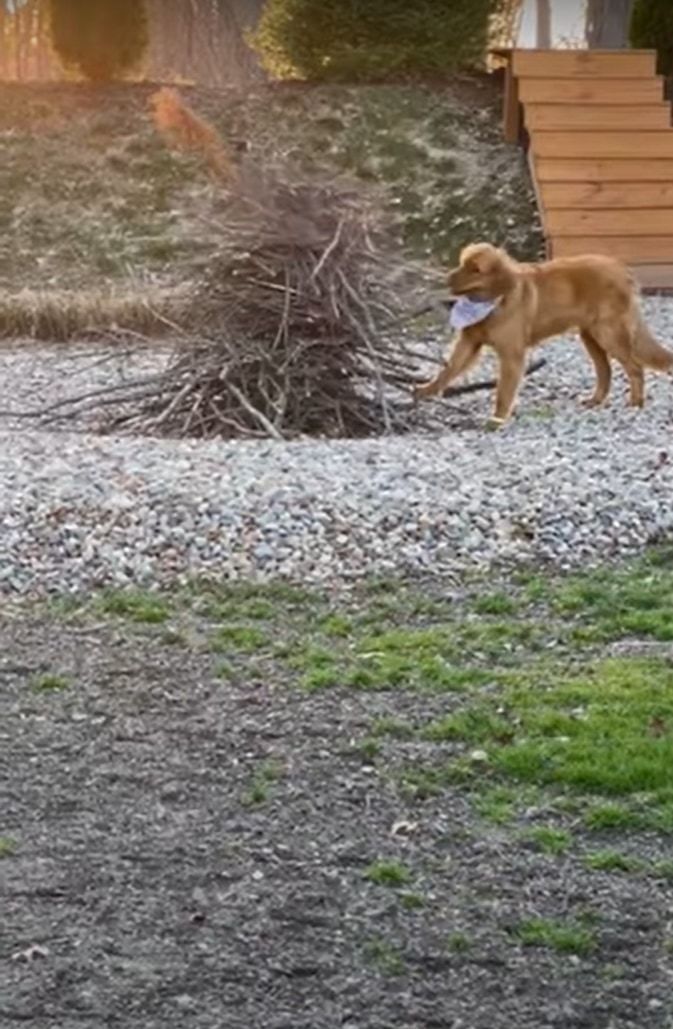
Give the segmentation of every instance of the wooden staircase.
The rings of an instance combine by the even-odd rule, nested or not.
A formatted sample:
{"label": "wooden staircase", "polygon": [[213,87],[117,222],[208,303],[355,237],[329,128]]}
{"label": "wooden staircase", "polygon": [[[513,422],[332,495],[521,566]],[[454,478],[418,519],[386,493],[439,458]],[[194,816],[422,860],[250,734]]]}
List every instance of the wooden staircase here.
{"label": "wooden staircase", "polygon": [[663,80],[656,73],[655,51],[516,50],[499,53],[507,58],[505,101],[505,137],[513,142],[520,140],[523,125],[529,138],[528,155],[550,257],[596,252],[617,256],[632,266],[644,289],[673,288],[673,131],[670,105],[664,101]]}

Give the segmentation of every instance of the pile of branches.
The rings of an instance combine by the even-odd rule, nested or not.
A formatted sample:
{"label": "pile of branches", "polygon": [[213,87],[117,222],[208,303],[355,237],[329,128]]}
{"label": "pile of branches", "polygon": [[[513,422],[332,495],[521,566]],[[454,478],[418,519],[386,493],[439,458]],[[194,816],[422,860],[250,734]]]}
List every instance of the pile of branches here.
{"label": "pile of branches", "polygon": [[220,230],[221,244],[180,321],[182,334],[163,373],[87,397],[73,398],[49,414],[59,420],[80,413],[83,405],[105,409],[104,430],[154,435],[238,438],[264,437],[289,438],[306,435],[355,437],[403,430],[410,420],[414,358],[404,344],[400,326],[419,299],[420,275],[399,260],[395,243],[382,229],[370,203],[341,184],[289,180],[282,172],[242,167],[232,187]]}
{"label": "pile of branches", "polygon": [[398,323],[406,317],[408,300],[412,293],[409,269],[399,264],[393,243],[380,233],[367,203],[342,187],[312,182],[288,182],[278,173],[258,174],[250,169],[241,172],[221,231],[222,245],[196,292],[190,314],[189,336],[180,344],[155,394],[137,412],[124,416],[124,424],[135,431],[214,437],[326,435],[357,436],[397,429],[408,416],[409,404],[393,400],[394,388],[411,388],[412,359],[399,341]]}

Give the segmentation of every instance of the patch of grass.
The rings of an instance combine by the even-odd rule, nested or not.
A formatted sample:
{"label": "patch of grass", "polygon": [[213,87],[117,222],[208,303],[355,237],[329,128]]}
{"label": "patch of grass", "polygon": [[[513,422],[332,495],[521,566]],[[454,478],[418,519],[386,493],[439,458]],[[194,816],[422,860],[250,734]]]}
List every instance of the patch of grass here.
{"label": "patch of grass", "polygon": [[352,619],[345,615],[336,613],[332,613],[321,620],[318,624],[319,629],[325,636],[335,638],[346,639],[353,634],[353,624]]}
{"label": "patch of grass", "polygon": [[270,787],[279,777],[281,770],[276,762],[264,762],[254,773],[250,786],[242,795],[241,802],[246,807],[259,807],[268,801],[270,794]]}
{"label": "patch of grass", "polygon": [[413,879],[411,872],[401,862],[394,860],[379,860],[370,865],[365,871],[364,875],[367,880],[378,885],[390,887],[397,887],[408,885]]}
{"label": "patch of grass", "polygon": [[586,855],[584,860],[586,865],[589,869],[594,871],[617,872],[632,872],[641,871],[644,866],[643,862],[636,858],[616,851],[606,850],[591,853]]}
{"label": "patch of grass", "polygon": [[9,857],[15,854],[18,846],[17,842],[14,838],[5,836],[0,836],[0,859]]}
{"label": "patch of grass", "polygon": [[223,653],[234,651],[248,654],[252,654],[264,648],[268,641],[264,633],[258,627],[239,624],[221,626],[211,639],[211,650],[218,653]]}
{"label": "patch of grass", "polygon": [[47,673],[35,679],[32,684],[34,692],[55,692],[64,690],[69,688],[71,684],[67,678],[61,675],[51,673]]}
{"label": "patch of grass", "polygon": [[552,603],[554,608],[562,614],[582,615],[590,620],[590,638],[596,640],[616,639],[627,636],[643,637],[661,641],[673,641],[673,620],[669,617],[673,606],[673,579],[668,568],[656,568],[650,559],[625,569],[604,569],[571,578],[556,591]]}
{"label": "patch of grass", "polygon": [[447,941],[447,947],[450,952],[456,954],[463,954],[468,952],[471,948],[471,942],[467,935],[461,932],[454,932],[449,937]]}
{"label": "patch of grass", "polygon": [[473,605],[475,612],[484,615],[496,615],[500,616],[509,615],[515,615],[517,608],[515,601],[509,596],[503,593],[497,592],[489,594],[483,594],[476,598]]}
{"label": "patch of grass", "polygon": [[407,891],[399,893],[399,900],[401,905],[404,909],[409,911],[418,910],[424,907],[425,901],[422,895],[418,893]]}
{"label": "patch of grass", "polygon": [[595,934],[589,926],[583,923],[570,920],[564,921],[540,918],[535,918],[523,921],[514,928],[513,935],[525,946],[543,947],[560,953],[587,956],[595,950],[596,946]]}
{"label": "patch of grass", "polygon": [[515,815],[515,809],[511,791],[506,788],[498,787],[493,787],[475,795],[473,799],[473,805],[477,813],[484,819],[497,825],[503,825],[512,821]]}
{"label": "patch of grass", "polygon": [[168,606],[164,599],[150,592],[130,591],[111,591],[105,593],[101,599],[100,605],[103,613],[125,618],[140,624],[161,624],[168,620],[170,613]]}
{"label": "patch of grass", "polygon": [[665,661],[622,658],[601,662],[583,674],[533,689],[527,688],[510,690],[507,699],[510,715],[518,724],[517,736],[505,746],[491,748],[493,763],[503,771],[525,781],[561,785],[585,792],[617,797],[645,793],[660,801],[669,799],[673,786],[673,732],[661,731],[657,726],[673,724],[673,671]]}
{"label": "patch of grass", "polygon": [[651,872],[652,876],[669,882],[673,882],[673,860],[669,859],[663,859],[653,863],[651,867]]}
{"label": "patch of grass", "polygon": [[592,803],[585,812],[584,821],[587,828],[597,831],[625,831],[642,828],[642,815],[634,811],[626,804],[615,801]]}
{"label": "patch of grass", "polygon": [[237,672],[235,667],[229,662],[223,661],[219,661],[215,669],[215,675],[216,677],[225,681],[231,681],[236,678]]}
{"label": "patch of grass", "polygon": [[384,974],[393,976],[402,974],[404,967],[403,956],[397,948],[380,937],[375,937],[366,942],[364,949],[365,956],[369,963],[375,966]]}
{"label": "patch of grass", "polygon": [[377,737],[382,737],[386,736],[401,740],[407,740],[413,738],[415,731],[414,726],[410,723],[402,719],[391,717],[382,717],[375,720],[371,726],[371,735]]}
{"label": "patch of grass", "polygon": [[552,855],[559,855],[564,853],[568,850],[572,843],[572,836],[569,831],[548,826],[540,826],[528,830],[525,834],[525,838],[531,841],[540,852]]}
{"label": "patch of grass", "polygon": [[381,741],[375,738],[370,737],[363,739],[358,748],[359,751],[364,759],[368,761],[372,761],[381,753]]}

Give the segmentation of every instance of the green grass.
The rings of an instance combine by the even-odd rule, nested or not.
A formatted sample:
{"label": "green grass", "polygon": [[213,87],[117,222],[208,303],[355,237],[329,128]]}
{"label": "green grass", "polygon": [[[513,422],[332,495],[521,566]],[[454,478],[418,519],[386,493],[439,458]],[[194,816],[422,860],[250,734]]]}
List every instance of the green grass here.
{"label": "green grass", "polygon": [[632,856],[615,851],[603,850],[587,854],[585,858],[585,864],[591,871],[621,872],[625,873],[639,871],[644,868],[644,862]]}
{"label": "green grass", "polygon": [[595,950],[597,944],[593,930],[586,924],[571,920],[556,920],[540,918],[535,918],[520,922],[513,930],[513,935],[525,946],[543,947],[564,954],[587,956]]}
{"label": "green grass", "polygon": [[269,643],[264,632],[255,626],[233,624],[221,626],[211,638],[211,651],[219,653],[240,652],[246,654],[253,654],[264,648]]}
{"label": "green grass", "polygon": [[517,609],[517,605],[513,598],[503,593],[496,592],[489,594],[486,593],[476,598],[473,605],[475,612],[482,615],[492,615],[505,616],[514,615]]}
{"label": "green grass", "polygon": [[447,947],[450,952],[456,954],[462,954],[466,953],[470,950],[472,946],[468,936],[461,932],[454,932],[449,937],[447,941]]}
{"label": "green grass", "polygon": [[424,897],[418,893],[410,891],[399,892],[399,900],[402,907],[408,911],[420,910],[424,907],[425,903]]}
{"label": "green grass", "polygon": [[366,960],[384,975],[393,976],[401,975],[404,970],[404,961],[400,950],[394,945],[379,937],[375,937],[365,942],[364,951]]}
{"label": "green grass", "polygon": [[369,881],[378,885],[390,887],[398,887],[410,884],[413,878],[411,872],[400,862],[393,860],[379,860],[368,866],[364,873],[365,878]]}
{"label": "green grass", "polygon": [[669,882],[673,882],[673,859],[663,859],[653,863],[650,868],[650,872],[652,876]]}
{"label": "green grass", "polygon": [[530,841],[541,852],[550,855],[561,855],[569,849],[573,841],[572,835],[568,830],[545,826],[541,826],[530,829],[524,834],[524,838]]}
{"label": "green grass", "polygon": [[5,836],[0,836],[0,859],[9,857],[15,854],[18,846],[17,842],[14,838]]}
{"label": "green grass", "polygon": [[241,801],[244,807],[251,808],[258,807],[268,802],[273,784],[277,781],[281,773],[281,769],[277,763],[272,761],[263,762],[253,773],[249,787],[242,794]]}
{"label": "green grass", "polygon": [[100,607],[103,613],[127,619],[133,622],[141,624],[161,624],[167,621],[170,616],[170,610],[165,599],[153,593],[136,591],[110,591],[103,595],[100,602]]}
{"label": "green grass", "polygon": [[33,682],[32,687],[35,692],[43,692],[45,693],[62,691],[68,689],[71,684],[67,678],[61,675],[49,673],[36,678]]}

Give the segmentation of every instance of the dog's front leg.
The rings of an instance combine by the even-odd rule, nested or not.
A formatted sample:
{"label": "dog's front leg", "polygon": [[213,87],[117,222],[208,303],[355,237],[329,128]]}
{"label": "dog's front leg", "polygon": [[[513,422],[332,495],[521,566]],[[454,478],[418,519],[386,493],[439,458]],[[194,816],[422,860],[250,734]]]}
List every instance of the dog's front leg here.
{"label": "dog's front leg", "polygon": [[520,386],[525,374],[526,356],[525,347],[512,351],[507,350],[498,353],[499,368],[494,411],[489,421],[489,425],[494,428],[502,426],[509,418],[512,412]]}
{"label": "dog's front leg", "polygon": [[464,331],[459,333],[452,352],[433,379],[425,383],[417,385],[413,390],[414,399],[425,398],[441,395],[450,383],[468,371],[476,362],[480,355],[482,343],[478,337],[470,336]]}

